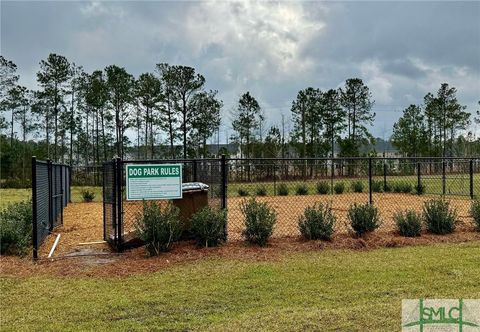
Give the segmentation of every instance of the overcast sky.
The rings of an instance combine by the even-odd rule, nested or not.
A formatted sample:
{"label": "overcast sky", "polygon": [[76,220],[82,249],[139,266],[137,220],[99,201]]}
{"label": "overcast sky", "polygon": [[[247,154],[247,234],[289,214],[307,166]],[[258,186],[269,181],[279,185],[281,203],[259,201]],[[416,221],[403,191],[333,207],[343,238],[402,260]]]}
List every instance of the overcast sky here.
{"label": "overcast sky", "polygon": [[[281,114],[289,117],[291,103],[299,90],[310,86],[326,89],[342,86],[346,78],[361,77],[370,88],[374,99],[377,119],[371,132],[380,137],[389,137],[393,123],[401,115],[401,111],[411,103],[421,104],[426,93],[437,91],[441,83],[446,82],[458,88],[458,98],[472,113],[479,109],[477,102],[480,98],[480,2],[153,2],[9,2],[1,0],[1,54],[18,65],[22,84],[34,89],[38,62],[53,52],[61,54],[90,71],[112,64],[123,66],[134,75],[153,70],[156,63],[165,62],[192,66],[207,79],[207,89],[217,89],[224,104],[224,113],[229,113],[242,93],[248,90],[256,97],[265,111],[269,124],[280,124]],[[229,118],[221,129],[231,131]]]}

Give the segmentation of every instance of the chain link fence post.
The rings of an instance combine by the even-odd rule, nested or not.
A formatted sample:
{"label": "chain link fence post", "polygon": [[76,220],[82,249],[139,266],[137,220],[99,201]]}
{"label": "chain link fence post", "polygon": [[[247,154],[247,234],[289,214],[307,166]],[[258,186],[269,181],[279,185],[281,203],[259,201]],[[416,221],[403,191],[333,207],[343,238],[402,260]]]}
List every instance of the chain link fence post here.
{"label": "chain link fence post", "polygon": [[372,187],[372,159],[370,156],[368,160],[368,165],[369,187],[369,203],[370,205],[373,204]]}
{"label": "chain link fence post", "polygon": [[442,195],[445,195],[446,193],[446,165],[445,158],[442,158]]}
{"label": "chain link fence post", "polygon": [[473,159],[470,159],[469,163],[470,187],[470,195],[471,199],[474,199],[474,186],[473,169]]}
{"label": "chain link fence post", "polygon": [[417,194],[419,195],[423,193],[421,190],[421,165],[420,161],[417,160]]}
{"label": "chain link fence post", "polygon": [[123,236],[122,232],[123,224],[123,211],[122,202],[123,196],[122,192],[123,182],[123,167],[121,158],[117,157],[115,161],[116,167],[116,173],[117,181],[116,179],[117,191],[117,231],[118,251],[121,252],[123,251]]}
{"label": "chain link fence post", "polygon": [[223,153],[220,160],[221,166],[221,192],[222,196],[221,201],[221,207],[225,212],[227,215],[227,221],[225,224],[225,228],[224,232],[226,241],[228,238],[228,220],[227,199],[227,179],[228,173],[227,166],[228,168],[226,157]]}

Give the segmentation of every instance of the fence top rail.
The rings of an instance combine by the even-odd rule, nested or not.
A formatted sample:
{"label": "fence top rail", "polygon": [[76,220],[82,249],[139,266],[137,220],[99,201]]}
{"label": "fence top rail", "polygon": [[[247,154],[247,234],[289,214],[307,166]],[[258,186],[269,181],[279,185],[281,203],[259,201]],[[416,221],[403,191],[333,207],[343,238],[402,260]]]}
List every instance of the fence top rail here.
{"label": "fence top rail", "polygon": [[35,159],[35,162],[38,164],[48,164],[48,161],[41,160]]}
{"label": "fence top rail", "polygon": [[379,161],[388,160],[402,160],[415,162],[416,161],[431,161],[454,160],[466,161],[475,160],[480,160],[480,157],[332,157],[328,157],[306,158],[298,157],[294,158],[290,157],[288,158],[227,158],[226,161],[332,161],[330,160],[336,161],[355,160],[368,161],[369,159],[374,160],[381,160]]}
{"label": "fence top rail", "polygon": [[219,162],[220,158],[199,158],[197,159],[163,159],[141,160],[122,160],[121,162],[124,164],[131,163],[136,164],[143,163],[147,164],[158,163],[183,163],[204,162]]}

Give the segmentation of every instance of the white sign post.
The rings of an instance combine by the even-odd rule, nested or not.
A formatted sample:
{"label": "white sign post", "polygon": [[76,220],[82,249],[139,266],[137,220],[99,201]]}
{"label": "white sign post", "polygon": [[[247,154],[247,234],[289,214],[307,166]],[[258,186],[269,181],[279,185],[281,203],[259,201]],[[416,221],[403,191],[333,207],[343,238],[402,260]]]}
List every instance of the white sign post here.
{"label": "white sign post", "polygon": [[182,164],[126,164],[126,184],[127,200],[148,200],[171,199],[178,199],[182,198]]}

